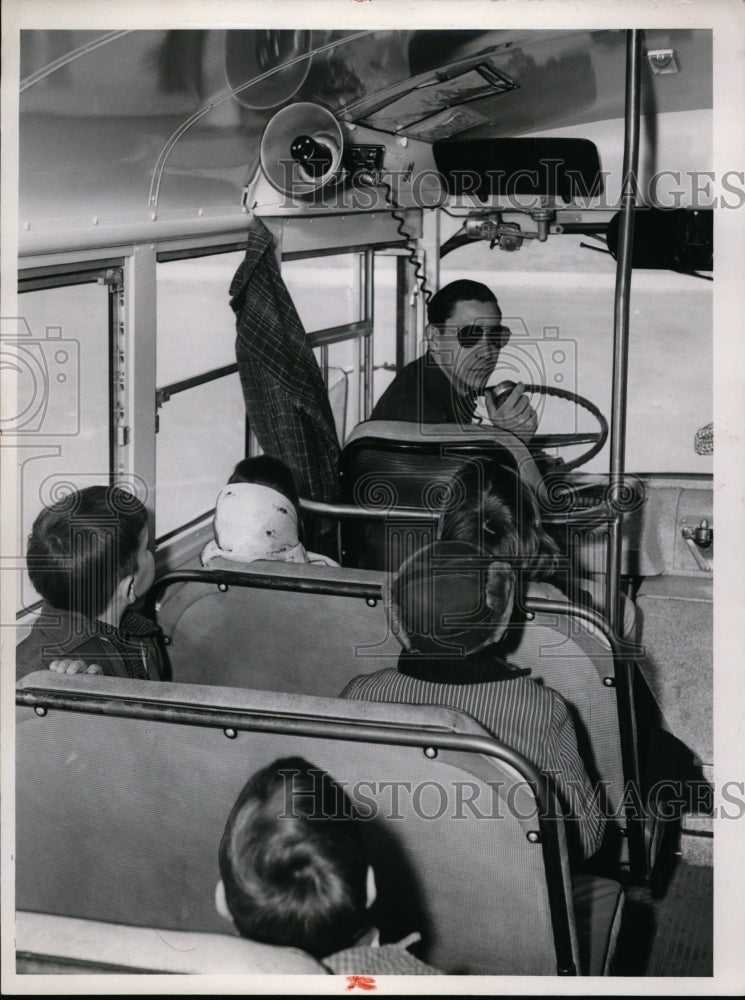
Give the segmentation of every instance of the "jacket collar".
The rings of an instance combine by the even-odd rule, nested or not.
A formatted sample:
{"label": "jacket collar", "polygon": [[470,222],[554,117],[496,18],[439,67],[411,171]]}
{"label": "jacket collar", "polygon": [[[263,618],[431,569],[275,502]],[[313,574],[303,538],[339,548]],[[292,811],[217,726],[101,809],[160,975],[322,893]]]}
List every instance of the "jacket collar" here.
{"label": "jacket collar", "polygon": [[434,657],[414,652],[405,651],[400,655],[397,668],[400,673],[413,678],[430,682],[462,685],[509,680],[530,674],[530,669],[522,669],[508,662],[498,655],[493,646],[489,646],[466,657]]}
{"label": "jacket collar", "polygon": [[[53,607],[45,602],[42,606],[37,627],[45,640],[58,646],[61,653],[73,651],[84,642],[100,635],[95,623],[80,613]],[[127,610],[124,615],[118,629],[129,636],[145,636],[158,634],[159,629],[152,621],[136,612]]]}

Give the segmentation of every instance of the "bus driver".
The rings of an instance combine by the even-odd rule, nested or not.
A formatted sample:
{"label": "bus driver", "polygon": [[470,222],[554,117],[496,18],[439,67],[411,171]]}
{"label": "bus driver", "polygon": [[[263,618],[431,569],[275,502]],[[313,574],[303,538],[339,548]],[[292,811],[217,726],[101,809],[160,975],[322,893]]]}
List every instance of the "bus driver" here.
{"label": "bus driver", "polygon": [[[433,423],[470,423],[473,418],[477,396],[484,392],[486,384],[498,361],[500,352],[509,340],[510,330],[501,324],[502,315],[496,298],[489,288],[480,282],[465,279],[452,282],[440,289],[428,302],[427,349],[424,355],[404,367],[385,391],[372,411],[371,419]],[[537,425],[537,417],[528,400],[522,383],[518,383],[507,393],[485,392],[485,402],[489,418],[494,426],[510,431],[526,443],[531,440]]]}

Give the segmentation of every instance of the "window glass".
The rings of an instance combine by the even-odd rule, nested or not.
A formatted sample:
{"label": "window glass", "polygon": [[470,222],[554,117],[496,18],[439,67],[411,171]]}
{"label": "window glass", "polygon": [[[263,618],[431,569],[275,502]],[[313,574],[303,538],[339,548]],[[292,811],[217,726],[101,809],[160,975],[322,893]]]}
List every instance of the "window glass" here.
{"label": "window glass", "polygon": [[[360,270],[360,255],[355,253],[337,255],[283,262],[282,274],[304,327],[307,333],[331,327],[357,322],[361,319],[359,295]],[[355,339],[328,345],[327,388],[338,435],[341,443],[358,421],[359,405],[359,342]],[[322,351],[316,347],[314,355],[322,368]]]}
{"label": "window glass", "polygon": [[243,251],[158,263],[157,268],[157,383],[159,387],[235,362],[235,316],[229,304],[229,290],[232,279],[244,256]]}
{"label": "window glass", "polygon": [[360,317],[359,289],[359,254],[350,253],[283,262],[282,275],[306,332],[310,333],[317,330],[358,321]]}
{"label": "window glass", "polygon": [[[471,243],[447,255],[441,265],[440,286],[462,277],[482,281],[497,294],[505,324],[513,330],[510,342],[502,352],[491,385],[505,379],[530,381],[571,390],[594,402],[610,422],[612,390],[614,296],[616,261],[607,253],[601,253],[602,243],[590,236],[555,235],[542,244],[527,240],[518,252],[490,251],[484,242]],[[625,470],[631,472],[712,473],[712,456],[695,454],[694,434],[713,419],[712,282],[664,270],[633,270],[631,289]],[[540,417],[538,434],[592,429],[598,425],[587,411],[545,396],[532,397]],[[609,444],[582,469],[599,472],[608,471],[609,449]],[[587,445],[560,451],[567,460],[585,450]]]}
{"label": "window glass", "polygon": [[173,395],[159,410],[159,431],[156,437],[156,539],[160,538],[214,508],[217,493],[227,481],[236,463],[245,456],[245,413],[239,375],[232,374]]}
{"label": "window glass", "polygon": [[[245,454],[245,412],[238,374],[233,374],[173,394],[159,409],[159,431],[156,437],[156,538],[161,538],[214,507],[216,496],[235,465]],[[157,267],[157,383],[158,389],[235,363],[235,316],[229,304],[229,289],[233,277],[245,254],[240,251],[158,263]]]}
{"label": "window glass", "polygon": [[[350,431],[358,422],[360,394],[359,374],[360,370],[359,357],[361,341],[354,339],[328,345],[328,358],[327,389],[339,439],[342,444]],[[320,349],[315,349],[314,353],[322,369],[322,353]]]}
{"label": "window glass", "polygon": [[23,568],[27,537],[37,513],[71,489],[110,482],[109,429],[109,331],[107,286],[94,283],[29,291],[20,295],[16,336],[5,339],[3,346],[3,366],[17,371],[16,414],[3,413],[3,443],[17,448],[20,534],[15,554],[20,577],[18,607],[25,607],[39,600]]}
{"label": "window glass", "polygon": [[395,376],[396,352],[397,296],[396,270],[397,257],[390,255],[376,254],[374,271],[375,279],[374,304],[374,362],[373,401],[376,402]]}

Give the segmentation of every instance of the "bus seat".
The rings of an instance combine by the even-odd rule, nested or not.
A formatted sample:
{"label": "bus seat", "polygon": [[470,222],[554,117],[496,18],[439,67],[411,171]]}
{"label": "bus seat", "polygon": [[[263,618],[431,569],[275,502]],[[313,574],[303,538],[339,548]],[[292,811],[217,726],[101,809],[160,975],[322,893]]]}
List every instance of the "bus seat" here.
{"label": "bus seat", "polygon": [[[609,863],[633,864],[634,875],[644,881],[655,863],[663,826],[658,815],[646,816],[642,824],[626,822],[625,805],[630,780],[644,793],[645,788],[640,771],[630,769],[630,758],[624,756],[624,742],[634,747],[634,758],[639,752],[635,702],[617,696],[618,685],[630,676],[630,686],[642,682],[634,664],[619,656],[620,646],[614,651],[603,619],[572,604],[553,585],[532,583],[523,602],[522,621],[505,636],[501,649],[509,661],[529,670],[533,679],[559,692],[571,707],[580,751],[591,781],[603,791],[605,812],[611,820],[607,825],[602,858]],[[668,778],[672,775],[657,774],[658,778]],[[649,762],[652,772],[655,762]]]}
{"label": "bus seat", "polygon": [[271,946],[225,934],[213,934],[117,924],[57,915],[21,911],[15,914],[16,973],[159,974],[284,974],[325,975],[329,971],[311,956],[299,949]]}
{"label": "bus seat", "polygon": [[374,918],[384,940],[398,940],[413,930],[423,934],[421,959],[448,974],[551,974],[606,970],[614,948],[623,898],[619,885],[600,878],[589,892],[594,923],[603,927],[591,940],[605,945],[591,954],[578,940],[562,822],[545,819],[544,782],[521,757],[496,742],[469,716],[444,708],[370,703],[247,690],[40,672],[26,676],[16,687],[20,714],[16,738],[16,906],[23,910],[178,931],[221,933],[226,927],[214,909],[218,846],[228,811],[250,774],[278,757],[298,754],[335,776],[363,814],[363,833],[379,887]]}
{"label": "bus seat", "polygon": [[[414,507],[437,513],[448,496],[449,483],[456,470],[470,457],[500,457],[517,468],[527,483],[535,488],[539,485],[540,475],[533,459],[525,445],[510,433],[491,427],[442,424],[422,425],[400,421],[366,421],[355,427],[343,448],[340,461],[341,502],[371,508],[371,518],[341,522],[342,563],[369,569],[394,571],[415,550],[434,540],[435,517],[430,525],[395,512],[395,507]],[[389,517],[381,517],[381,511],[389,511]]]}
{"label": "bus seat", "polygon": [[206,570],[169,574],[156,583],[154,596],[155,616],[169,643],[169,657],[175,681],[201,683],[335,696],[354,675],[394,664],[401,647],[387,626],[381,597],[384,574],[320,565],[262,561],[250,564],[242,574]]}

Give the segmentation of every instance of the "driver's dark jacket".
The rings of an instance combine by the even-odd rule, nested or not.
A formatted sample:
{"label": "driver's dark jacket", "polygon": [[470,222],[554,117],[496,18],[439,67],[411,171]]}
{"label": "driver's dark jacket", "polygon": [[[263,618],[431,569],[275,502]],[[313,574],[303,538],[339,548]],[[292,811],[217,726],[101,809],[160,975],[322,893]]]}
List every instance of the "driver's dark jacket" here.
{"label": "driver's dark jacket", "polygon": [[154,680],[168,680],[170,674],[167,658],[163,646],[161,630],[149,619],[133,611],[126,611],[118,628],[93,621],[78,613],[59,609],[43,604],[38,622],[32,626],[30,634],[18,645],[16,652],[16,675],[18,679],[32,672],[48,668],[52,660],[61,658],[82,659],[88,664],[99,664],[105,675]]}
{"label": "driver's dark jacket", "polygon": [[423,356],[405,366],[398,374],[379,399],[372,412],[370,419],[427,423],[453,423],[466,424],[471,423],[475,407],[476,393],[460,394],[434,359],[427,351]]}

